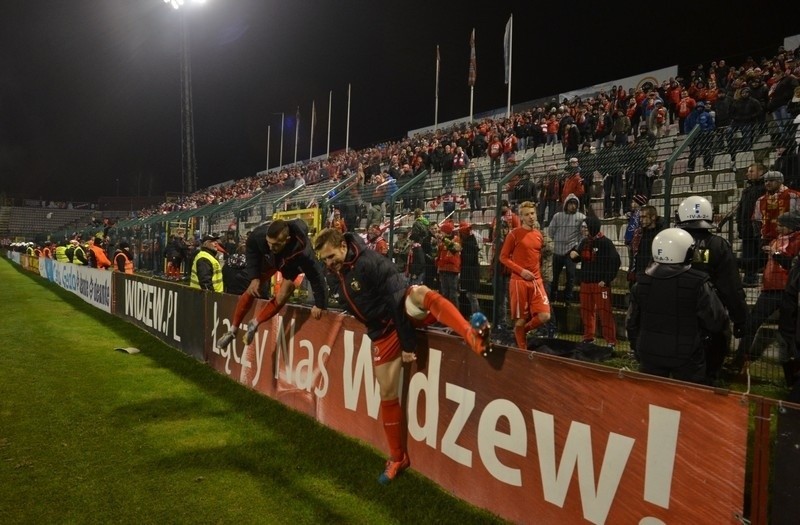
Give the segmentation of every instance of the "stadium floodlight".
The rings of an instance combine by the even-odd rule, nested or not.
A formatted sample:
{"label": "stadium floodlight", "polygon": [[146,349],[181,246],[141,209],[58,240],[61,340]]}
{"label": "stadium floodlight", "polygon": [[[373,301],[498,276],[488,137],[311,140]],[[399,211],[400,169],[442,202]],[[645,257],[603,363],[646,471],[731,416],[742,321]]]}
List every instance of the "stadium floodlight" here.
{"label": "stadium floodlight", "polygon": [[[189,0],[164,0],[164,3],[171,5],[176,10],[184,6]],[[191,3],[198,4],[204,4],[206,0],[192,0]]]}
{"label": "stadium floodlight", "polygon": [[[185,11],[180,11],[181,25],[181,116],[182,166],[182,193],[192,193],[197,190],[197,180],[194,138],[193,110],[189,29]],[[206,0],[164,0],[164,3],[170,5],[174,10],[178,10],[182,7],[189,4],[204,4]]]}

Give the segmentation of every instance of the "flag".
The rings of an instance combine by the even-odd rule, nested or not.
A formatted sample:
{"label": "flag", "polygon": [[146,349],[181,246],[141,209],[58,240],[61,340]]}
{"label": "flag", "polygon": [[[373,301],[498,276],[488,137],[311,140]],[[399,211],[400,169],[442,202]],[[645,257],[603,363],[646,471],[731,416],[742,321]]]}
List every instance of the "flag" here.
{"label": "flag", "polygon": [[475,37],[475,29],[473,28],[470,39],[470,59],[468,75],[468,84],[470,87],[474,87],[476,79],[476,60]]}
{"label": "flag", "polygon": [[513,15],[511,15],[505,27],[504,42],[505,75],[505,83],[509,85],[510,79],[510,74],[511,46],[511,41],[512,21]]}
{"label": "flag", "polygon": [[440,54],[439,47],[437,44],[436,51],[436,89],[435,94],[438,99],[439,89],[439,84],[440,62]]}

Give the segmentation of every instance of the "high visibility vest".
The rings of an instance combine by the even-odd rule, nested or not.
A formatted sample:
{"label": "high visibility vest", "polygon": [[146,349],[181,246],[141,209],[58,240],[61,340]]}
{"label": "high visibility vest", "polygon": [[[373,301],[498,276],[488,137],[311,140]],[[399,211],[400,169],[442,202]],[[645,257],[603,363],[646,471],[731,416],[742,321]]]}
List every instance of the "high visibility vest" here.
{"label": "high visibility vest", "polygon": [[223,279],[221,266],[218,260],[208,252],[204,250],[200,250],[195,257],[193,261],[190,280],[190,287],[192,288],[201,289],[197,273],[197,264],[200,259],[207,259],[211,264],[213,269],[212,282],[213,290],[221,294],[224,290]]}
{"label": "high visibility vest", "polygon": [[114,263],[113,267],[114,271],[118,271],[117,258],[121,256],[125,259],[124,264],[124,273],[129,274],[133,274],[134,272],[133,264],[132,260],[128,257],[126,253],[122,251],[118,251],[114,258]]}
{"label": "high visibility vest", "polygon": [[86,254],[85,250],[82,245],[77,245],[74,250],[73,257],[73,264],[80,265],[84,265],[84,264],[78,257],[78,252],[82,253],[84,258],[86,258]]}
{"label": "high visibility vest", "polygon": [[55,250],[55,259],[60,262],[69,262],[69,260],[66,254],[67,247],[65,246],[58,246]]}

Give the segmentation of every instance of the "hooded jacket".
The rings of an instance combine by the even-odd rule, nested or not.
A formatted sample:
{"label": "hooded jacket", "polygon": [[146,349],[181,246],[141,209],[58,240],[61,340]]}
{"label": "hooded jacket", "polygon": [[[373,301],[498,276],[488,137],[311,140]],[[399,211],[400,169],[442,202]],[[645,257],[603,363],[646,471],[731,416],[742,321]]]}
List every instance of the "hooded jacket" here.
{"label": "hooded jacket", "polygon": [[595,217],[587,217],[585,221],[590,235],[581,241],[577,248],[578,258],[575,262],[581,262],[581,282],[596,283],[602,282],[609,287],[616,276],[621,264],[620,257],[612,241],[605,236],[600,230],[600,220]]}
{"label": "hooded jacket", "polygon": [[553,240],[553,250],[554,254],[563,255],[576,246],[580,241],[580,226],[586,217],[583,213],[578,212],[572,213],[567,212],[567,204],[572,201],[579,205],[578,197],[574,194],[569,194],[564,201],[564,210],[555,214],[546,231]]}

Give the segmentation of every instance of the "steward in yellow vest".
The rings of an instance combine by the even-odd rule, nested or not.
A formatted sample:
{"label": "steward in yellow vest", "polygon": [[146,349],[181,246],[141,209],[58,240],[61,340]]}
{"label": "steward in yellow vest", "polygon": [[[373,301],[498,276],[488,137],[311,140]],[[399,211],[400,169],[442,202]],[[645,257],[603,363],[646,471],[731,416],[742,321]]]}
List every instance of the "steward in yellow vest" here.
{"label": "steward in yellow vest", "polygon": [[213,235],[205,235],[201,240],[201,249],[193,259],[190,283],[190,287],[205,290],[212,290],[221,294],[224,290],[221,266],[216,256],[218,248],[218,237]]}

